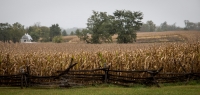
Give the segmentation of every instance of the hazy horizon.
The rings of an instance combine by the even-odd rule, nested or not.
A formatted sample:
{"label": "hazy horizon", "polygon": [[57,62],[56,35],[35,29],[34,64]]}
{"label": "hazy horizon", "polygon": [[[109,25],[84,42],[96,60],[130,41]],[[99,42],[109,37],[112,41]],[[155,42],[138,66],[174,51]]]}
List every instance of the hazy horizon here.
{"label": "hazy horizon", "polygon": [[185,27],[184,20],[188,20],[192,22],[200,22],[200,8],[199,3],[200,5],[200,0],[108,0],[71,0],[1,0],[0,3],[0,9],[1,13],[0,18],[0,23],[6,23],[12,24],[16,22],[20,23],[26,27],[33,25],[34,25],[34,23],[40,22],[41,26],[48,26],[48,27],[54,24],[58,23],[60,27],[64,28],[64,29],[76,27],[81,28],[85,28],[86,26],[87,20],[92,14],[92,10],[97,11],[107,12],[108,14],[113,15],[113,11],[120,10],[125,9],[123,10],[138,11],[143,12],[144,16],[143,22],[146,23],[146,21],[151,20],[158,26],[166,20],[169,25],[176,23],[176,26]]}

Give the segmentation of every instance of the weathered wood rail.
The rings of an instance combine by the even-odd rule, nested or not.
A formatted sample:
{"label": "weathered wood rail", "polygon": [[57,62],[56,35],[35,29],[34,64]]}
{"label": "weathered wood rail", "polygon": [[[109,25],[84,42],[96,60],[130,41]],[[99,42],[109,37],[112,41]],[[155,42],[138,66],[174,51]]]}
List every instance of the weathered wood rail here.
{"label": "weathered wood rail", "polygon": [[131,71],[115,70],[110,70],[110,66],[109,65],[104,67],[105,68],[101,68],[90,70],[70,70],[78,63],[73,63],[73,59],[72,58],[71,63],[67,69],[63,71],[57,71],[58,75],[54,76],[36,76],[30,75],[30,71],[31,71],[30,67],[26,66],[26,71],[25,73],[23,69],[20,73],[21,74],[13,75],[8,75],[0,76],[0,86],[18,86],[22,88],[24,87],[37,86],[45,85],[47,86],[54,85],[64,87],[76,86],[92,84],[107,83],[117,84],[122,85],[126,85],[135,83],[139,83],[149,85],[157,85],[159,88],[159,82],[167,82],[186,81],[196,79],[200,80],[200,72],[198,73],[193,73],[195,72],[176,74],[178,73],[159,73],[163,70],[163,66],[157,70],[135,70]]}

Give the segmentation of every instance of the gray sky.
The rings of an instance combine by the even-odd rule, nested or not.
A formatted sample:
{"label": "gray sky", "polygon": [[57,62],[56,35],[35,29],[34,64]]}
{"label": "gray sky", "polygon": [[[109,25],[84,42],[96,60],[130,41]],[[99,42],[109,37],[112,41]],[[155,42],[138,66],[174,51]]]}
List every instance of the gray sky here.
{"label": "gray sky", "polygon": [[184,27],[184,20],[188,20],[192,22],[200,22],[200,0],[0,0],[0,23],[4,23],[7,22],[10,24],[17,22],[21,23],[21,24],[27,26],[25,27],[30,26],[39,21],[42,26],[50,26],[57,23],[63,28],[68,28],[77,27],[82,28],[86,27],[87,20],[92,14],[92,10],[106,12],[111,15],[112,15],[115,10],[121,10],[123,9],[133,11],[139,11],[143,12],[144,16],[143,22],[146,22],[147,20],[151,20],[157,25],[159,25],[165,21],[169,24],[173,24],[174,22],[178,26]]}

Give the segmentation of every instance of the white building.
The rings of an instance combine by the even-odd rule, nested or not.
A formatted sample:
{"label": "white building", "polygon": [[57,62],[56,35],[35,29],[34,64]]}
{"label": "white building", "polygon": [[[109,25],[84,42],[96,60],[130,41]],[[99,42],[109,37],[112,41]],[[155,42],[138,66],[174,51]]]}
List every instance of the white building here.
{"label": "white building", "polygon": [[21,43],[27,43],[28,41],[28,43],[32,41],[30,40],[33,40],[31,36],[27,33],[24,34],[26,35],[23,35],[21,39]]}

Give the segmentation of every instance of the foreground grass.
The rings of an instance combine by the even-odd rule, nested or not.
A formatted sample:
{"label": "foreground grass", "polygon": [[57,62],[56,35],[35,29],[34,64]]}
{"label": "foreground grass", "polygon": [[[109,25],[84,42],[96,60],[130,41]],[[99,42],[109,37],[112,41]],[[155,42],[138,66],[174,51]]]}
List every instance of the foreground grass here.
{"label": "foreground grass", "polygon": [[0,95],[200,95],[200,85],[182,85],[178,86],[164,86],[160,88],[154,87],[128,87],[130,88],[114,86],[108,87],[92,87],[74,88],[53,88],[55,89],[49,88],[27,88],[23,89],[12,87],[0,87]]}

